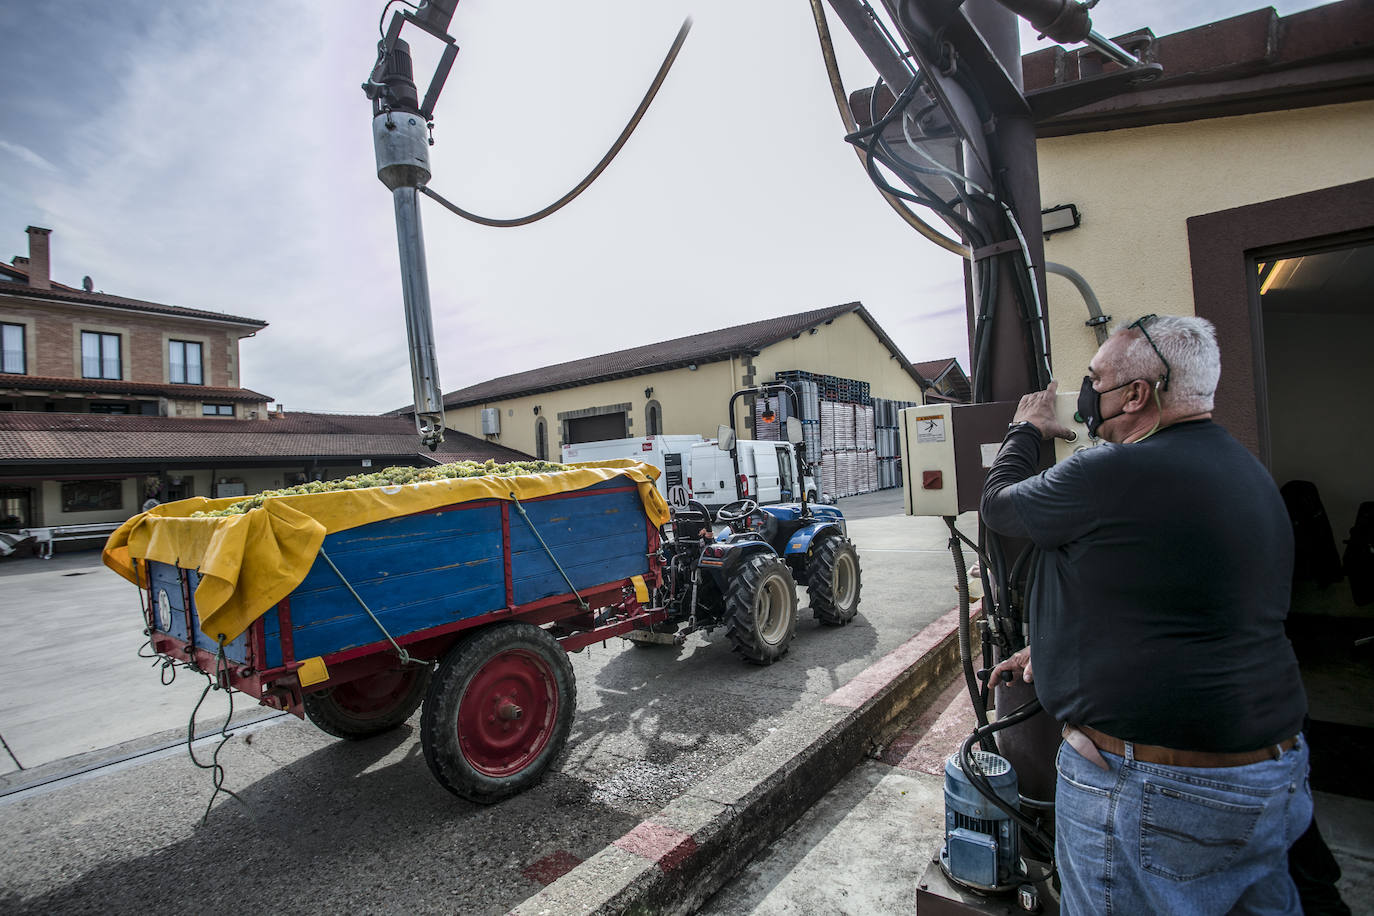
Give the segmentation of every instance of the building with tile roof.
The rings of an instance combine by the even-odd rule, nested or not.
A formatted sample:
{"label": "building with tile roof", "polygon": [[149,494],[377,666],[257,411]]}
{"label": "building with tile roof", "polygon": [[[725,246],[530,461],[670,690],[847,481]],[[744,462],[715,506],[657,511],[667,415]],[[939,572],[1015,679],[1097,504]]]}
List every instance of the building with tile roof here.
{"label": "building with tile roof", "polygon": [[[920,403],[929,383],[860,302],[849,302],[522,371],[446,393],[446,426],[539,456],[558,457],[562,444],[654,434],[698,434],[711,437],[726,419],[727,402],[734,391],[772,381],[777,373],[795,370],[836,377],[867,386],[872,396]],[[752,411],[747,402],[739,405],[739,428],[750,430]],[[394,412],[408,414],[409,406]]]}
{"label": "building with tile roof", "polygon": [[437,452],[421,452],[413,422],[400,417],[287,414],[269,409],[271,397],[240,385],[238,343],[268,326],[258,319],[126,298],[60,284],[49,277],[49,230],[29,227],[30,255],[0,266],[0,506],[0,529],[118,522],[139,511],[149,496],[165,501],[193,496],[233,496],[318,479],[343,477],[371,467],[441,463],[466,459],[508,461],[529,457],[497,443],[452,432]]}

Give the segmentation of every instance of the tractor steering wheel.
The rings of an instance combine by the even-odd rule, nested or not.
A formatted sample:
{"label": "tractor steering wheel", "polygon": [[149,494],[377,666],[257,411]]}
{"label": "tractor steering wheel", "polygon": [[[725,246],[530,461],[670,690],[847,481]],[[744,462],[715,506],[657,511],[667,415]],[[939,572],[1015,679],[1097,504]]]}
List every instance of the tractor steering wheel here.
{"label": "tractor steering wheel", "polygon": [[747,518],[759,509],[758,503],[752,499],[746,498],[732,502],[719,508],[716,513],[716,520],[728,524],[738,522]]}

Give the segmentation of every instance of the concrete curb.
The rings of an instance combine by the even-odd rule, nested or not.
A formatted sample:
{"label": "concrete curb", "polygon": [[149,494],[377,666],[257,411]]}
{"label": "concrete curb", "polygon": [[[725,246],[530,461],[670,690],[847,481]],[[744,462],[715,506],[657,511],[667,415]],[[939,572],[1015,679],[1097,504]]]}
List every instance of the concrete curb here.
{"label": "concrete curb", "polygon": [[708,777],[607,847],[511,910],[512,916],[560,916],[564,914],[691,913],[761,850],[781,834],[862,760],[905,712],[937,695],[959,669],[956,609],[948,613],[745,754]]}

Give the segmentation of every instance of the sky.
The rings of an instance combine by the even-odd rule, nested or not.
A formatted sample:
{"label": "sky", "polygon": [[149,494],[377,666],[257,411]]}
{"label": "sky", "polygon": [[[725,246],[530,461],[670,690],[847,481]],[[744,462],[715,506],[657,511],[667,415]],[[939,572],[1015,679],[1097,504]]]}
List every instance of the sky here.
{"label": "sky", "polygon": [[[492,217],[522,216],[558,199],[600,159],[637,105],[685,15],[695,26],[655,103],[616,161],[582,196],[552,217],[527,227],[500,230],[469,223],[423,199],[422,209],[440,377],[447,392],[509,373],[785,314],[860,300],[911,361],[968,357],[960,260],[914,234],[878,196],[842,135],[806,0],[462,0],[450,28],[461,49],[435,113],[431,188],[467,209]],[[206,0],[184,4],[159,0],[53,0],[0,5],[0,47],[9,77],[0,105],[0,258],[27,255],[26,225],[51,228],[53,279],[76,287],[87,274],[102,292],[265,320],[269,327],[241,343],[241,384],[293,409],[375,414],[412,402],[391,195],[375,176],[369,105],[360,88],[375,59],[382,0]],[[1146,26],[1160,36],[1260,7],[1258,0],[1102,0],[1092,13],[1097,32],[1116,36]],[[873,84],[875,74],[832,13],[830,17],[847,91]],[[419,84],[426,85],[440,49],[438,42],[408,27]],[[1321,5],[1314,0],[1274,3],[1281,15]],[[1025,27],[1022,52],[1045,46]]]}

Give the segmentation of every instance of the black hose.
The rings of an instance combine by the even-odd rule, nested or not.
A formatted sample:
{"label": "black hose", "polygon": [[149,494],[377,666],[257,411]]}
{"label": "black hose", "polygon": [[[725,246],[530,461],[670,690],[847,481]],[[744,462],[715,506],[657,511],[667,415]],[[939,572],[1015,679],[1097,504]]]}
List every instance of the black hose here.
{"label": "black hose", "polygon": [[1010,817],[1040,849],[1046,859],[1051,862],[1050,875],[1054,872],[1053,862],[1054,839],[1042,830],[1040,824],[1000,798],[987,780],[972,752],[973,743],[989,740],[995,732],[1020,724],[1042,711],[1038,698],[1032,698],[1007,716],[993,723],[976,728],[964,742],[960,750],[960,765],[971,785],[990,802]]}
{"label": "black hose", "polygon": [[[951,532],[949,544],[956,570],[956,589],[958,596],[958,648],[966,686],[971,698],[980,731],[988,725],[985,696],[980,690],[972,661],[970,626],[970,605],[966,566],[954,517],[945,515],[944,520]],[[991,752],[993,748],[984,743],[984,749]]]}
{"label": "black hose", "polygon": [[563,207],[577,197],[601,175],[626,143],[641,121],[665,80],[679,53],[692,27],[692,20],[689,15],[683,22],[667,54],[638,107],[614,143],[594,168],[570,191],[553,203],[533,213],[518,218],[489,218],[471,212],[447,200],[424,184],[416,189],[459,216],[482,225],[500,228],[523,226],[545,218]]}

